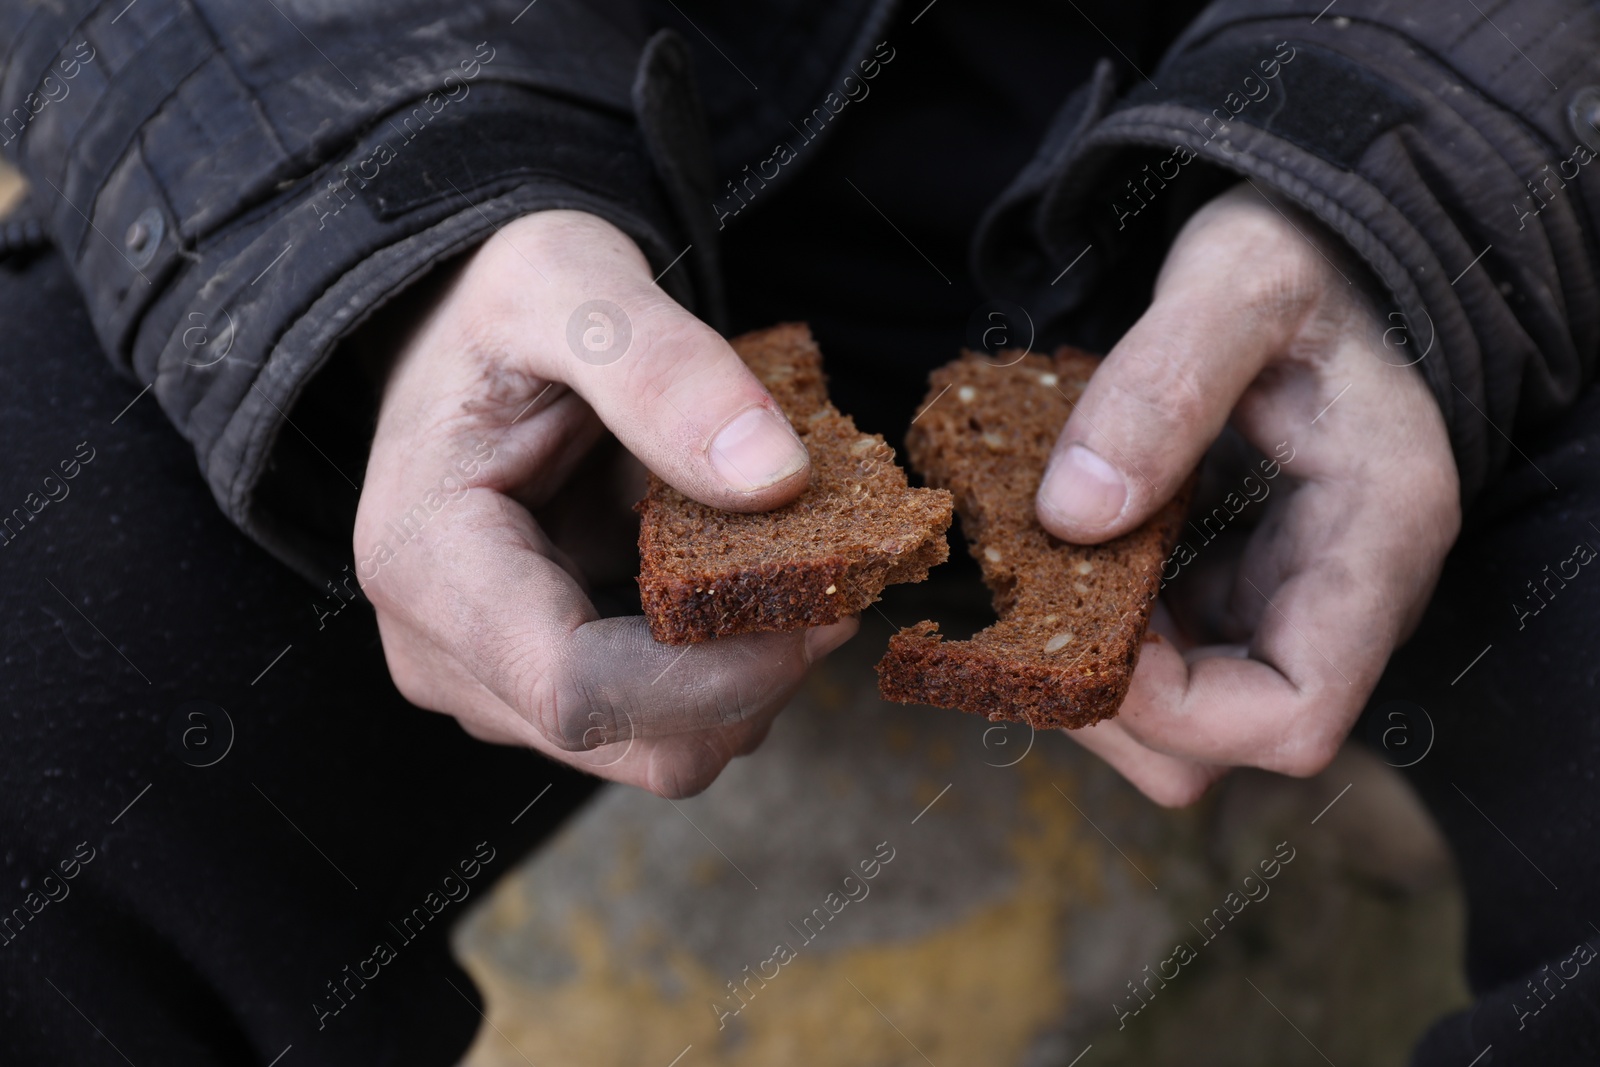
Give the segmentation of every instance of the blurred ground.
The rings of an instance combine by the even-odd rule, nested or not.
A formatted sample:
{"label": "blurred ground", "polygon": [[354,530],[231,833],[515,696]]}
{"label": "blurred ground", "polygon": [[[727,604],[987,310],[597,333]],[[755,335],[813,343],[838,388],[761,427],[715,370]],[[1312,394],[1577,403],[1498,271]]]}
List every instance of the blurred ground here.
{"label": "blurred ground", "polygon": [[0,218],[3,218],[12,211],[24,195],[25,187],[20,177],[14,169],[4,162],[0,162]]}
{"label": "blurred ground", "polygon": [[[628,1066],[978,1064],[993,1067],[1399,1065],[1430,1020],[1468,1000],[1459,974],[1463,907],[1441,840],[1401,778],[1365,750],[1348,749],[1325,775],[1306,782],[1242,773],[1198,807],[1177,813],[1158,810],[1064,736],[995,725],[960,713],[882,704],[871,668],[891,628],[870,611],[859,636],[819,669],[755,756],[737,761],[705,795],[675,804],[632,790],[608,788],[552,844],[506,879],[457,931],[457,951],[486,994],[489,1021],[465,1062],[470,1067],[556,1063]],[[869,883],[843,881],[877,850],[894,854]],[[1242,880],[1275,856],[1291,856],[1268,882]]]}

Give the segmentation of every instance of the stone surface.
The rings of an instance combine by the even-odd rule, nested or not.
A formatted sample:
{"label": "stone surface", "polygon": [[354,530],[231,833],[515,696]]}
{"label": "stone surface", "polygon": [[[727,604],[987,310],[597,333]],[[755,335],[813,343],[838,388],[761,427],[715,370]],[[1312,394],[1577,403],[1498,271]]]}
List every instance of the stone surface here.
{"label": "stone surface", "polygon": [[0,219],[3,219],[19,206],[26,193],[26,186],[19,173],[7,163],[0,162]]}
{"label": "stone surface", "polygon": [[[609,1065],[791,1065],[974,1064],[1026,1067],[1108,1064],[1399,1064],[1431,1019],[1466,1000],[1459,976],[1461,903],[1436,835],[1398,778],[1371,758],[1347,753],[1324,776],[1305,782],[1240,774],[1198,807],[1176,813],[1157,809],[1067,738],[951,712],[889,705],[877,699],[870,667],[891,630],[871,611],[860,635],[819,669],[755,755],[735,762],[704,796],[674,803],[621,787],[604,790],[551,844],[508,877],[457,932],[458,951],[485,993],[490,1021],[465,1061],[471,1067],[558,1063]],[[1271,882],[1241,882],[1280,846],[1294,855]],[[876,852],[894,856],[864,882],[858,865]],[[1192,947],[1187,964],[1165,963],[1181,941]],[[1318,813],[1348,782],[1353,787],[1325,814]]]}

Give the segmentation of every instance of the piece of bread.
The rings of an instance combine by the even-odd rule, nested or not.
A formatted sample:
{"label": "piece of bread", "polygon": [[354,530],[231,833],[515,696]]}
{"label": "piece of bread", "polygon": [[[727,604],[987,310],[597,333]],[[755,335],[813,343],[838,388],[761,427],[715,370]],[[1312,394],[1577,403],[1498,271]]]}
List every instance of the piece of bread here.
{"label": "piece of bread", "polygon": [[1162,563],[1172,548],[1187,510],[1186,492],[1134,532],[1095,547],[1064,543],[1045,531],[1036,518],[1035,499],[1053,444],[1099,360],[1065,347],[1053,359],[1004,351],[993,362],[970,353],[932,373],[929,402],[908,433],[907,449],[914,468],[932,485],[952,489],[965,536],[992,592],[999,620],[967,641],[942,641],[935,623],[925,621],[895,634],[878,668],[881,694],[888,700],[956,708],[1000,720],[1024,721],[1037,728],[1086,726],[1114,715],[1128,689],[1158,588]]}
{"label": "piece of bread", "polygon": [[771,512],[743,514],[720,510],[694,502],[652,475],[646,496],[640,503],[641,598],[652,636],[661,643],[682,644],[746,632],[785,631],[834,623],[873,604],[887,585],[921,580],[949,555],[944,534],[952,519],[952,495],[942,490],[912,489],[882,436],[862,433],[829,402],[818,348],[805,324],[786,324],[734,338],[731,344],[773,396],[808,449],[812,465],[809,486],[792,502]]}

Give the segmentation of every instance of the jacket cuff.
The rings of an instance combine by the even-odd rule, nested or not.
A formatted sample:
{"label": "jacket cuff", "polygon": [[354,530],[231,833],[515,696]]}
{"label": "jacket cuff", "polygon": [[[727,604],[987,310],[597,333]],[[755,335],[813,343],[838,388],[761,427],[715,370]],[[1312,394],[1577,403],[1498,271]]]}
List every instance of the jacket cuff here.
{"label": "jacket cuff", "polygon": [[109,348],[127,353],[134,372],[193,445],[210,488],[227,516],[251,538],[318,585],[335,576],[350,559],[349,539],[378,399],[356,377],[327,364],[344,337],[439,264],[481,243],[508,221],[534,211],[563,208],[598,214],[630,235],[658,270],[695,248],[661,283],[678,300],[715,320],[721,310],[708,178],[697,159],[664,154],[695,149],[693,138],[660,132],[701,121],[679,41],[665,34],[646,47],[634,88],[640,115],[626,116],[511,85],[482,83],[456,101],[439,92],[378,121],[349,150],[226,226],[198,248],[178,248],[154,211],[147,239],[170,260],[148,287],[135,284],[120,293],[88,288],[92,314]]}
{"label": "jacket cuff", "polygon": [[[1391,26],[1306,16],[1203,26],[1191,32],[1148,82],[1118,101],[1109,63],[1065,106],[1040,154],[985,216],[974,251],[974,268],[986,289],[1032,308],[1043,332],[1072,327],[1112,284],[1154,275],[1148,259],[1155,227],[1171,230],[1218,189],[1217,174],[1279,192],[1322,221],[1366,263],[1388,294],[1384,359],[1422,372],[1446,416],[1466,503],[1507,461],[1512,433],[1549,418],[1570,404],[1590,374],[1600,333],[1600,296],[1583,193],[1600,193],[1600,184],[1586,166],[1600,146],[1578,89],[1561,112],[1563,142],[1537,130],[1493,95],[1464,91],[1462,75]],[[1539,195],[1523,176],[1553,178]]]}

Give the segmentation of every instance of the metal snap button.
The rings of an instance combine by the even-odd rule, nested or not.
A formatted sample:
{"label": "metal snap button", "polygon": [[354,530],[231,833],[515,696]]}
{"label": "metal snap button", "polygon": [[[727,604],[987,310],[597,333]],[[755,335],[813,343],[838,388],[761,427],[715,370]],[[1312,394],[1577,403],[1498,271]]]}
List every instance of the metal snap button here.
{"label": "metal snap button", "polygon": [[135,269],[142,268],[150,263],[161,243],[165,227],[164,217],[158,208],[149,208],[139,215],[126,231],[124,242],[126,252]]}
{"label": "metal snap button", "polygon": [[1569,103],[1567,111],[1570,126],[1579,141],[1591,150],[1600,151],[1600,86],[1588,86],[1581,89],[1574,95]]}

